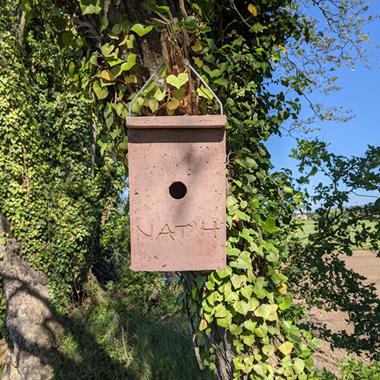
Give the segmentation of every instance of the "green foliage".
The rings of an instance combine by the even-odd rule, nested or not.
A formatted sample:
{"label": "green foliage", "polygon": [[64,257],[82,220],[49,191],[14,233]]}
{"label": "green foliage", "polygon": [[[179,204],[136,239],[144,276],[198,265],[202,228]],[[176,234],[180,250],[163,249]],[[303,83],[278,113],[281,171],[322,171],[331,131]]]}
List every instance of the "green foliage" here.
{"label": "green foliage", "polygon": [[351,352],[364,353],[375,360],[379,360],[379,316],[380,304],[374,284],[367,284],[362,276],[347,268],[342,255],[350,256],[356,247],[364,247],[374,252],[380,253],[380,213],[376,206],[377,196],[370,196],[374,201],[361,206],[345,207],[352,193],[361,194],[369,191],[376,192],[380,191],[379,165],[379,147],[370,146],[364,156],[347,158],[329,152],[326,144],[317,140],[311,141],[300,141],[298,149],[294,151],[295,157],[299,159],[302,176],[299,180],[301,185],[306,184],[313,175],[320,173],[326,177],[326,181],[317,185],[314,189],[314,193],[309,196],[306,207],[310,208],[317,204],[313,219],[313,227],[303,244],[295,243],[293,248],[292,263],[288,268],[294,288],[300,292],[300,298],[306,299],[308,303],[329,310],[340,310],[346,312],[354,329],[353,333],[341,332],[332,332],[325,328],[318,328],[321,337],[330,341],[337,347],[342,347]]}
{"label": "green foliage", "polygon": [[154,308],[154,314],[144,315],[138,310],[130,306],[135,304],[138,297],[123,291],[112,290],[105,292],[95,287],[92,291],[88,291],[97,301],[86,301],[87,306],[83,306],[70,312],[63,320],[65,330],[61,338],[61,358],[56,362],[55,371],[55,378],[69,380],[84,380],[90,378],[94,380],[121,379],[160,380],[176,380],[180,379],[209,380],[214,379],[213,375],[205,371],[201,372],[196,365],[191,340],[187,332],[188,325],[181,315],[167,316],[159,311],[163,309],[161,303],[168,303],[164,296],[160,297]]}
{"label": "green foliage", "polygon": [[341,380],[380,380],[380,363],[374,363],[369,365],[365,365],[363,361],[351,359],[346,359],[341,365]]}
{"label": "green foliage", "polygon": [[[0,68],[3,95],[0,105],[1,138],[6,142],[2,148],[0,197],[2,210],[11,222],[14,234],[23,244],[23,251],[30,262],[48,274],[55,299],[67,299],[92,267],[111,289],[119,286],[111,281],[116,266],[123,281],[121,287],[135,294],[141,291],[145,296],[135,306],[139,312],[147,312],[147,293],[163,283],[158,275],[131,274],[118,260],[125,260],[125,232],[122,222],[127,214],[116,211],[117,192],[121,190],[127,146],[124,124],[131,99],[145,78],[139,47],[153,32],[152,24],[158,11],[161,25],[172,33],[181,33],[189,38],[191,58],[205,79],[218,93],[226,107],[228,119],[228,172],[230,188],[227,201],[228,265],[225,270],[183,276],[184,292],[182,298],[194,331],[194,342],[201,347],[204,363],[219,374],[227,369],[229,378],[276,379],[316,379],[311,355],[316,343],[310,334],[299,329],[300,314],[287,291],[287,279],[284,269],[297,236],[297,225],[292,216],[304,197],[294,189],[288,173],[272,173],[269,155],[263,144],[285,121],[297,122],[300,109],[300,97],[317,86],[314,74],[325,74],[345,52],[343,43],[359,33],[355,22],[335,24],[339,39],[323,37],[315,20],[305,17],[297,2],[289,0],[260,1],[254,4],[244,1],[194,1],[187,16],[173,17],[169,7],[150,1],[144,24],[130,22],[119,1],[106,3],[113,8],[113,18],[98,0],[84,0],[79,3],[85,23],[75,11],[81,36],[67,17],[49,3],[37,5],[42,18],[33,13],[32,2],[24,2],[33,20],[25,39],[26,49],[22,52],[9,29],[18,21],[8,5],[2,5],[9,22],[0,43],[8,65]],[[191,76],[186,72],[168,75],[165,66],[157,80],[148,86],[133,106],[132,113],[145,115],[182,114]],[[110,336],[115,338],[118,327],[113,304],[98,308],[88,323],[99,331],[110,325]],[[302,59],[306,51],[318,52],[329,63],[323,73],[313,71]],[[196,89],[201,112],[215,112],[209,92],[202,86]],[[65,339],[65,348],[75,357],[79,344],[69,336]],[[106,353],[120,363],[124,352],[119,348]],[[292,60],[292,54],[298,55],[306,66],[301,71]],[[161,377],[160,367],[153,363],[154,373],[146,376]],[[361,15],[357,7],[362,1],[354,1],[355,16]],[[128,375],[124,367],[117,377]],[[338,13],[347,15],[347,5]],[[103,345],[104,334],[95,344]],[[70,1],[61,1],[70,9]],[[28,69],[35,73],[28,78]],[[224,359],[227,350],[231,359]]]}
{"label": "green foliage", "polygon": [[346,358],[340,365],[340,370],[337,376],[329,372],[325,371],[318,376],[322,380],[376,380],[380,379],[380,367],[379,363],[375,362],[367,365],[363,361],[359,360],[355,360],[351,358]]}
{"label": "green foliage", "polygon": [[12,1],[1,5],[1,26],[0,54],[2,62],[0,69],[0,138],[2,142],[0,149],[0,209],[11,225],[11,234],[21,243],[23,256],[35,267],[47,274],[53,300],[62,312],[68,301],[73,299],[73,289],[79,292],[84,278],[91,267],[103,211],[112,199],[116,199],[121,183],[117,167],[111,169],[112,160],[98,159],[94,139],[99,127],[92,109],[84,97],[68,84],[66,72],[66,56],[57,39],[57,25],[65,25],[64,16],[47,2],[38,17],[36,14],[24,36],[23,45],[19,45],[12,28],[16,23],[19,11],[14,12]]}
{"label": "green foliage", "polygon": [[[314,21],[304,16],[293,1],[262,1],[254,5],[244,1],[223,3],[195,1],[190,14],[174,19],[168,7],[161,7],[152,1],[149,8],[154,12],[169,13],[169,19],[159,15],[170,32],[186,33],[190,39],[192,59],[204,77],[218,93],[226,107],[229,122],[228,133],[230,193],[227,200],[228,251],[228,266],[225,270],[191,276],[184,275],[185,292],[183,299],[195,330],[200,330],[196,337],[202,349],[205,361],[213,370],[228,363],[218,362],[220,341],[217,334],[222,328],[233,353],[233,377],[237,379],[248,375],[253,378],[296,378],[303,379],[315,377],[311,355],[315,343],[308,334],[297,329],[298,309],[292,306],[292,297],[287,294],[286,277],[282,272],[283,265],[287,261],[291,237],[296,235],[297,224],[291,218],[302,200],[302,195],[294,191],[286,174],[271,174],[269,155],[262,144],[271,134],[279,132],[280,125],[285,121],[297,120],[301,103],[298,97],[316,86],[312,71],[300,71],[291,60],[292,52],[301,53],[304,44],[320,54],[320,41],[323,37]],[[103,130],[102,152],[118,151],[121,157],[125,151],[122,127],[128,104],[137,87],[142,59],[135,58],[134,36],[141,38],[151,31],[150,27],[125,22],[129,15],[122,15],[114,24],[104,23],[99,35],[103,45],[88,51],[82,65],[81,77],[85,88],[95,92],[99,111],[107,128]],[[136,101],[132,110],[136,114],[177,114],[181,112],[181,103],[186,95],[187,76],[185,72],[166,77],[165,67],[160,75],[171,88],[161,87],[162,80],[154,81]],[[332,60],[338,55],[339,42],[345,39],[343,32],[341,39],[326,45],[324,53]],[[198,97],[206,101],[203,111],[212,111],[209,94],[201,86],[197,91]],[[338,31],[355,31],[356,24],[340,24],[336,25]],[[223,20],[233,20],[228,24],[223,24]]]}

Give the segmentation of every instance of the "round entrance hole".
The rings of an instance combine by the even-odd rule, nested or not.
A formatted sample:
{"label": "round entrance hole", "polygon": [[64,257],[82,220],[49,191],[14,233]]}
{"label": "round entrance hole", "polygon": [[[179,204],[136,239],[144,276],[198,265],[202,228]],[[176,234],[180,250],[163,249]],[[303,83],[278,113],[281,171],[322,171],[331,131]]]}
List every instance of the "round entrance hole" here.
{"label": "round entrance hole", "polygon": [[169,193],[173,199],[181,199],[185,196],[187,192],[187,188],[185,184],[181,182],[177,181],[179,182],[174,182],[170,185],[169,189]]}

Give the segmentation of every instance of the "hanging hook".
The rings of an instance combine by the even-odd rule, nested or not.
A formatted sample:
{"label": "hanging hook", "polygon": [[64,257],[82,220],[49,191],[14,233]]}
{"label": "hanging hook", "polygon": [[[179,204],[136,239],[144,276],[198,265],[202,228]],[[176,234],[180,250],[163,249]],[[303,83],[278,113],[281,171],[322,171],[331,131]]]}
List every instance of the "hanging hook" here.
{"label": "hanging hook", "polygon": [[[163,62],[153,73],[150,77],[135,95],[132,99],[128,107],[128,115],[130,118],[132,111],[132,106],[133,104],[139,96],[144,90],[160,71],[163,68],[164,64]],[[203,79],[200,75],[190,63],[188,64],[192,72],[199,78],[202,83],[211,93],[218,103],[220,108],[220,113],[222,116],[224,111],[222,102],[210,87]]]}

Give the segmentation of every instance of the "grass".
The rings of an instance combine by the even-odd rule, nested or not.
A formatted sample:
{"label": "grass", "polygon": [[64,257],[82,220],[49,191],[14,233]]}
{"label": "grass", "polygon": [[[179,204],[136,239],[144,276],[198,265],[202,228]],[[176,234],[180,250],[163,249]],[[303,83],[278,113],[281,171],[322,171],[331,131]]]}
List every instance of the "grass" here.
{"label": "grass", "polygon": [[65,332],[61,338],[61,357],[55,369],[55,378],[61,380],[88,380],[115,380],[124,379],[147,380],[207,380],[216,379],[208,372],[199,370],[195,358],[191,341],[184,318],[179,314],[164,321],[140,314],[132,310],[124,300],[115,300],[108,296],[101,303],[74,310],[64,321]]}

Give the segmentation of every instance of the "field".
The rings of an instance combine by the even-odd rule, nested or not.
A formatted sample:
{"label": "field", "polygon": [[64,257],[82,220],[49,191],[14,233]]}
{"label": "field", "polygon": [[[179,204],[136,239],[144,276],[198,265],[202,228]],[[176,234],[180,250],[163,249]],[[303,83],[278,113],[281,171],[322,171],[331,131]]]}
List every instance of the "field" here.
{"label": "field", "polygon": [[[377,295],[380,299],[380,258],[370,251],[360,251],[355,251],[351,257],[341,256],[348,268],[366,277],[366,284],[376,284]],[[328,312],[313,308],[310,313],[310,317],[314,324],[318,326],[324,326],[336,333],[346,333],[351,334],[353,330],[353,326],[348,320],[348,315],[340,311],[332,311]],[[322,340],[319,348],[314,357],[316,365],[320,368],[325,368],[333,372],[337,371],[338,365],[342,360],[348,356],[347,350],[337,349],[333,350],[328,342]],[[360,359],[366,359],[364,356]],[[350,354],[349,356],[354,356]]]}
{"label": "field", "polygon": [[[306,242],[308,240],[308,236],[313,233],[315,232],[315,223],[313,220],[309,219],[305,221],[303,221],[303,224],[302,229],[299,230],[298,236]],[[369,248],[370,247],[363,245],[365,246],[356,246],[352,247],[353,249],[358,250],[368,250]],[[365,223],[366,227],[371,227],[372,229],[375,225],[375,222],[367,221]],[[351,233],[350,231],[351,237],[353,237],[355,231],[352,229]]]}

